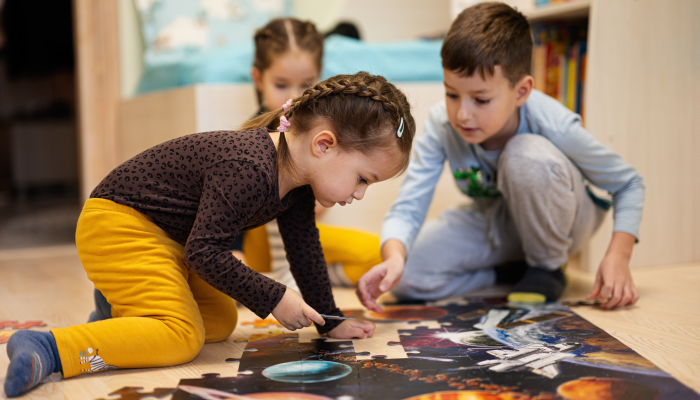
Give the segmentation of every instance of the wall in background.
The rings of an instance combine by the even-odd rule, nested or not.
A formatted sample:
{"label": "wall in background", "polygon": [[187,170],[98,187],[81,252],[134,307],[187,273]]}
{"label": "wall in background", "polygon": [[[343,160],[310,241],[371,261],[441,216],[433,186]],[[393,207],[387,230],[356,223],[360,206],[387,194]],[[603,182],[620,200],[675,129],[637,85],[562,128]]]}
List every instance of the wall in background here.
{"label": "wall in background", "polygon": [[424,0],[308,0],[295,0],[293,12],[296,18],[312,20],[321,31],[327,31],[333,28],[339,21],[348,21],[357,24],[364,41],[371,42],[394,41],[412,39],[446,32],[451,21],[450,14],[450,0],[432,0],[428,2]]}
{"label": "wall in background", "polygon": [[122,98],[129,98],[135,93],[140,77],[144,67],[143,60],[144,44],[141,32],[139,16],[134,5],[134,0],[118,0],[119,20],[119,41],[120,63],[121,85],[121,94]]}

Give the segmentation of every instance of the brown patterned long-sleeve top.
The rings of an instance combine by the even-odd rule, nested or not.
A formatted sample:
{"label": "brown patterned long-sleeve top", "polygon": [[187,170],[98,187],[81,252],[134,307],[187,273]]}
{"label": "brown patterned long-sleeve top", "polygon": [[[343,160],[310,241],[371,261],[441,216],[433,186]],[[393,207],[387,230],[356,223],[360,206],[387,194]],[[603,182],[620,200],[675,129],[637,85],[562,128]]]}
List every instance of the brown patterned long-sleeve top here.
{"label": "brown patterned long-sleeve top", "polygon": [[[151,218],[153,222],[185,246],[185,259],[190,268],[207,283],[245,305],[261,318],[265,318],[278,304],[286,290],[285,286],[249,268],[231,254],[228,247],[241,232],[260,226],[276,218],[293,275],[305,301],[319,313],[343,316],[342,312],[336,307],[314,217],[315,198],[309,185],[296,188],[280,199],[276,167],[276,148],[266,129],[247,131],[226,131],[199,133],[181,137],[150,148],[115,168],[92,192],[91,198],[103,198],[131,207]],[[328,319],[325,325],[316,327],[321,334],[338,326],[338,321]]]}

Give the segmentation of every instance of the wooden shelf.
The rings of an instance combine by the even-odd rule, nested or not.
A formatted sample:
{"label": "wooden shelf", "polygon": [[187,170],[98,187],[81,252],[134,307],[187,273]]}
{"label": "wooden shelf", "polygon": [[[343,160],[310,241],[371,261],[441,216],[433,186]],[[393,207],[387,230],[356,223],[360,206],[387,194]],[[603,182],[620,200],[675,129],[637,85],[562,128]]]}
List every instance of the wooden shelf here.
{"label": "wooden shelf", "polygon": [[559,3],[545,6],[537,7],[523,13],[531,22],[552,19],[571,19],[585,17],[589,15],[591,0],[579,0],[571,2]]}

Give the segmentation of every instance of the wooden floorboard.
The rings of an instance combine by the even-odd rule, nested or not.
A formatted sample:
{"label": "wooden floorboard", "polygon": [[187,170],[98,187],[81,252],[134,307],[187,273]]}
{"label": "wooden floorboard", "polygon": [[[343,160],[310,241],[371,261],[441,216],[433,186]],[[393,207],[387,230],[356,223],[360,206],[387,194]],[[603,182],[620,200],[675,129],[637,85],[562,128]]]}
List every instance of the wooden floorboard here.
{"label": "wooden floorboard", "polygon": [[[587,307],[577,307],[575,311],[629,346],[696,391],[700,391],[700,270],[700,263],[636,270],[633,275],[642,297],[637,305],[627,309],[608,311]],[[44,320],[48,325],[45,329],[83,323],[93,309],[92,284],[86,277],[73,247],[40,250],[0,252],[0,320]],[[51,375],[43,384],[22,398],[31,399],[98,399],[123,386],[142,386],[148,390],[157,387],[175,387],[181,378],[195,378],[204,373],[216,372],[224,376],[236,375],[238,365],[225,363],[225,358],[241,356],[245,343],[234,343],[235,338],[248,337],[252,333],[265,331],[248,325],[240,325],[230,338],[223,343],[207,344],[195,360],[183,365],[167,368],[109,371],[62,380],[59,374]],[[353,340],[356,351],[368,351],[374,355],[381,354],[396,358],[405,358],[406,354],[400,346],[387,346],[387,341],[398,341],[397,328],[404,328],[399,324],[381,324],[372,339]],[[589,274],[572,269],[568,273],[570,282],[564,298],[576,298],[584,296],[591,287],[593,279]],[[342,309],[361,308],[351,289],[335,289],[336,299]],[[0,382],[4,382],[8,361],[4,345],[0,345]],[[239,309],[239,322],[253,321],[256,317],[247,309]],[[317,336],[314,329],[308,328],[300,332],[300,340],[308,340]],[[498,293],[498,288],[483,293]],[[0,393],[0,399],[4,399],[4,393]]]}

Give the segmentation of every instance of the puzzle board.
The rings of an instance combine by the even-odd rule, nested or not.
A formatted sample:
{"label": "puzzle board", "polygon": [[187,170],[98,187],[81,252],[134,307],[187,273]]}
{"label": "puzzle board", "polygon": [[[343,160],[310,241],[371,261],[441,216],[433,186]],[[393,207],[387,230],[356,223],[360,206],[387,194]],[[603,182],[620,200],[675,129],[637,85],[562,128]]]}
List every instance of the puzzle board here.
{"label": "puzzle board", "polygon": [[[270,331],[250,337],[239,363],[239,374],[235,377],[206,376],[202,378],[182,379],[173,399],[220,398],[227,393],[233,398],[278,399],[334,399],[338,400],[371,399],[391,400],[396,399],[424,400],[501,399],[537,400],[552,399],[636,399],[700,399],[699,395],[608,334],[577,315],[567,307],[557,304],[539,306],[504,303],[503,299],[468,298],[458,304],[435,306],[401,306],[388,308],[381,315],[352,309],[346,315],[369,318],[379,324],[410,323],[414,328],[397,330],[401,341],[387,345],[403,347],[408,358],[387,358],[381,355],[355,352],[352,341],[330,341],[320,338],[303,343],[295,332]],[[199,395],[190,394],[199,387]]]}

